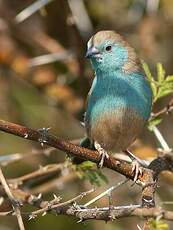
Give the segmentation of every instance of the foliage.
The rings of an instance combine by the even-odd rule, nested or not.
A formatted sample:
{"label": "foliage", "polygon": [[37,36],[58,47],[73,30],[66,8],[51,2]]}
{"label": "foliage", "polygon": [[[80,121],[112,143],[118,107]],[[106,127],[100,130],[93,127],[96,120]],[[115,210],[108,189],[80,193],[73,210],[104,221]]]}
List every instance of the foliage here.
{"label": "foliage", "polygon": [[90,161],[86,161],[80,164],[81,165],[76,166],[77,173],[80,178],[89,180],[91,184],[98,186],[99,186],[103,183],[102,182],[108,183],[108,179],[107,178],[102,172],[100,169],[98,169],[96,164]]}
{"label": "foliage", "polygon": [[149,221],[149,225],[151,230],[169,230],[169,228],[168,224],[161,220],[154,219],[150,219]]}
{"label": "foliage", "polygon": [[153,104],[157,102],[160,98],[164,97],[172,93],[173,91],[173,75],[167,75],[166,77],[165,71],[161,63],[157,63],[156,67],[157,71],[156,77],[153,76],[147,64],[145,63],[143,63],[143,67],[146,74],[147,78],[149,81],[152,89],[153,95]]}
{"label": "foliage", "polygon": [[[153,75],[149,67],[146,63],[143,63],[143,68],[147,77],[147,78],[150,83],[153,94],[153,105],[161,99],[173,93],[173,75],[166,75],[165,69],[164,69],[162,64],[161,63],[157,63],[156,67],[157,73],[155,77]],[[155,118],[151,118],[149,121],[148,127],[151,131],[153,126],[156,126],[161,123],[162,119],[157,117]]]}

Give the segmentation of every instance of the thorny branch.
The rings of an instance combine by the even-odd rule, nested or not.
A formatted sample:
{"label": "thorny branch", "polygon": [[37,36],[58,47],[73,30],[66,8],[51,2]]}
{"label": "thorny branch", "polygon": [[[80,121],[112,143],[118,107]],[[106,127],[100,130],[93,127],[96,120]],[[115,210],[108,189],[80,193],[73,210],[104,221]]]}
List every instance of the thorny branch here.
{"label": "thorny branch", "polygon": [[[60,198],[54,197],[53,201],[42,201],[40,194],[38,197],[29,194],[19,189],[20,188],[15,189],[13,185],[15,183],[19,184],[36,177],[42,176],[62,169],[62,164],[57,164],[49,166],[45,166],[46,171],[42,171],[36,170],[36,171],[18,178],[7,180],[11,183],[10,190],[15,198],[23,203],[27,203],[39,207],[39,209],[31,213],[31,218],[32,218],[39,214],[43,215],[51,210],[57,214],[62,214],[76,216],[82,221],[90,219],[95,219],[108,221],[117,218],[121,218],[126,216],[155,217],[162,216],[162,218],[169,220],[173,220],[173,213],[159,208],[155,208],[154,195],[157,184],[157,180],[160,173],[164,170],[173,171],[173,157],[168,153],[153,160],[147,168],[142,168],[143,174],[138,177],[137,183],[142,186],[142,204],[137,206],[133,205],[120,207],[90,208],[79,205],[74,205],[74,202],[82,195],[80,195],[75,198],[65,202],[60,203]],[[93,151],[71,143],[71,142],[61,139],[49,134],[47,129],[45,128],[37,130],[28,128],[24,126],[19,125],[2,120],[0,120],[0,130],[30,140],[38,142],[42,145],[44,144],[56,148],[83,159],[92,161],[96,163],[100,162],[100,156],[97,151]],[[104,166],[113,170],[121,174],[130,179],[133,179],[132,165],[122,160],[118,160],[110,156],[110,158],[105,160]],[[6,213],[9,214],[7,210],[2,210],[2,214]]]}
{"label": "thorny branch", "polygon": [[[173,212],[164,210],[160,207],[148,208],[143,208],[139,205],[113,206],[112,207],[92,208],[85,207],[84,205],[79,205],[75,202],[82,199],[85,196],[89,195],[93,190],[79,194],[79,195],[69,200],[64,202],[60,202],[62,198],[55,195],[51,201],[44,201],[41,196],[42,195],[36,196],[32,195],[19,189],[15,190],[12,190],[18,200],[23,204],[27,203],[35,206],[39,208],[38,210],[28,213],[22,213],[23,215],[27,215],[29,219],[35,218],[39,215],[43,216],[50,212],[56,215],[61,215],[74,216],[78,218],[80,222],[88,220],[102,220],[106,221],[132,216],[136,216],[140,218],[151,218],[149,217],[157,218],[161,218],[167,220],[173,220]],[[0,215],[11,215],[11,212],[0,212]]]}

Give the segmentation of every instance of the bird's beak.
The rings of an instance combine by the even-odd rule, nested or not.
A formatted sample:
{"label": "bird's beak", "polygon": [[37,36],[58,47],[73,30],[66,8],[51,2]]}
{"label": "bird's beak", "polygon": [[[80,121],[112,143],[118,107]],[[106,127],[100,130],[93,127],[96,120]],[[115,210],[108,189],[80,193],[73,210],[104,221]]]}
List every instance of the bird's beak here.
{"label": "bird's beak", "polygon": [[86,58],[90,58],[98,54],[100,54],[99,50],[93,46],[92,47],[88,49],[85,56]]}

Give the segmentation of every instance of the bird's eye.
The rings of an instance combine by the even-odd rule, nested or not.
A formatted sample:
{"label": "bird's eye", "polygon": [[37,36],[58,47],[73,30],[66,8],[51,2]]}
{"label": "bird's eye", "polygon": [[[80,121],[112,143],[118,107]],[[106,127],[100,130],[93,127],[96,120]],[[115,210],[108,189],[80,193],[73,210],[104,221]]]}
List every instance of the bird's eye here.
{"label": "bird's eye", "polygon": [[105,49],[107,50],[105,51],[111,51],[112,47],[113,46],[109,45],[108,46],[107,45]]}

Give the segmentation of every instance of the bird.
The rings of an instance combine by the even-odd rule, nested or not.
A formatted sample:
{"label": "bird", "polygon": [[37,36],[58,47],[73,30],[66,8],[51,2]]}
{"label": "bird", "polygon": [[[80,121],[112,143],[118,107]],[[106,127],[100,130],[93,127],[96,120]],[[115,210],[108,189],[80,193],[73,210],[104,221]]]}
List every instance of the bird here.
{"label": "bird", "polygon": [[152,90],[142,68],[141,62],[135,51],[121,35],[111,30],[106,30],[102,31],[99,31],[90,38],[87,44],[86,58],[90,58],[91,65],[95,76],[88,94],[86,110],[84,117],[84,123],[86,131],[86,138],[82,141],[81,145],[85,147],[89,143],[101,154],[100,167],[103,166],[105,158],[109,158],[110,154],[116,156],[116,153],[122,152],[129,155],[133,161],[134,180],[136,181],[140,172],[140,164],[136,161],[136,157],[132,153],[129,148],[138,136],[140,135],[150,116],[152,105]]}

